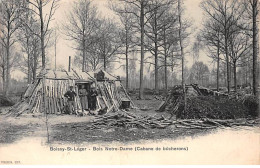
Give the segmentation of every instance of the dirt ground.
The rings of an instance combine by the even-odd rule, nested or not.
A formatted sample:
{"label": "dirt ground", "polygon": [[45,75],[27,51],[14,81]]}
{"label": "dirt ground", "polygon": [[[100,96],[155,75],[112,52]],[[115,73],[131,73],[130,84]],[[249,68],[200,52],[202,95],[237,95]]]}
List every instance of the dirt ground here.
{"label": "dirt ground", "polygon": [[[96,142],[111,142],[109,141],[128,142],[142,140],[151,140],[172,139],[176,139],[188,137],[194,137],[210,133],[216,131],[213,129],[195,129],[175,128],[175,126],[170,126],[165,129],[145,129],[133,128],[129,129],[125,128],[114,128],[94,130],[89,130],[85,127],[89,124],[89,122],[95,118],[94,116],[86,116],[80,117],[73,115],[48,115],[48,125],[49,139],[50,143],[73,143]],[[43,115],[39,114],[24,114],[18,117],[8,117],[4,115],[9,108],[0,108],[0,133],[0,144],[4,144],[13,143],[18,141],[26,137],[37,137],[46,138],[47,143],[47,134],[46,119]],[[134,100],[134,104],[142,110],[133,110],[130,112],[140,115],[148,115],[158,117],[162,115],[167,118],[170,117],[170,114],[166,112],[157,112],[155,111],[158,107],[162,101],[156,100]]]}

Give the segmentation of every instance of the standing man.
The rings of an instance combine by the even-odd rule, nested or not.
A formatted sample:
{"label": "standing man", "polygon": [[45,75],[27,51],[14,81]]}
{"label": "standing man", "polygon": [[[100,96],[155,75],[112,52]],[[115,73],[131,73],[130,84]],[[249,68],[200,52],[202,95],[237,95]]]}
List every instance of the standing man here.
{"label": "standing man", "polygon": [[73,91],[73,86],[70,86],[70,90],[66,92],[64,96],[67,98],[68,98],[69,111],[71,115],[72,114],[74,110],[74,113],[77,113],[76,109],[75,98],[77,94]]}
{"label": "standing man", "polygon": [[91,88],[91,90],[90,94],[91,100],[90,99],[91,103],[91,110],[96,110],[97,97],[96,99],[97,95],[97,92],[95,88]]}
{"label": "standing man", "polygon": [[88,97],[87,99],[88,93],[86,89],[85,90],[85,85],[82,85],[81,89],[79,91],[79,95],[82,108],[82,111],[87,110],[88,110]]}

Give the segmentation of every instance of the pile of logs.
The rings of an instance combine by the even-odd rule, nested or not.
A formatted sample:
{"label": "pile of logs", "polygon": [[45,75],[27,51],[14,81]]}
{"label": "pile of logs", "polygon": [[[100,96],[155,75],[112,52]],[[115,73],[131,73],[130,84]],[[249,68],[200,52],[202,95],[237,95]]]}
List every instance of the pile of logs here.
{"label": "pile of logs", "polygon": [[172,121],[167,119],[162,116],[161,118],[157,118],[150,116],[139,116],[129,112],[125,112],[119,111],[117,112],[108,114],[104,116],[99,116],[94,119],[89,125],[88,128],[91,129],[104,129],[114,127],[134,128],[145,128],[143,129],[152,128],[165,128],[173,123]]}
{"label": "pile of logs", "polygon": [[260,124],[260,120],[258,119],[232,119],[226,120],[212,119],[204,118],[206,119],[194,120],[189,119],[187,120],[178,120],[174,122],[174,124],[176,127],[177,128],[198,129],[210,129],[222,127],[222,128],[226,127],[245,126],[253,126],[258,125]]}
{"label": "pile of logs", "polygon": [[167,119],[163,116],[159,117],[147,116],[142,116],[127,112],[123,111],[119,111],[119,112],[109,114],[104,116],[100,116],[96,117],[93,121],[88,124],[86,129],[92,130],[95,129],[102,129],[117,128],[121,127],[126,128],[159,129],[163,129],[168,127],[169,126],[175,126],[175,128],[199,129],[211,129],[219,127],[223,127],[244,126],[253,126],[260,123],[260,119],[231,119],[227,120],[209,119],[208,118],[200,119],[194,120],[196,119],[180,120],[171,120]]}

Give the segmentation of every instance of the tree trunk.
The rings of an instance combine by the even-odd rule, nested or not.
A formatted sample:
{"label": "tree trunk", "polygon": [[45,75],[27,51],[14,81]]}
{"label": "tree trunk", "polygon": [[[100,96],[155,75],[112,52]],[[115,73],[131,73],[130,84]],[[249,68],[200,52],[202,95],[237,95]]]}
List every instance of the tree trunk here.
{"label": "tree trunk", "polygon": [[86,66],[86,51],[85,44],[86,46],[85,42],[85,38],[84,31],[83,32],[83,37],[82,44],[83,52],[82,50],[83,57],[82,68],[82,72],[85,72]]}
{"label": "tree trunk", "polygon": [[[227,75],[227,85],[228,93],[230,93],[230,74],[229,63],[229,59],[228,44],[228,37],[227,22],[226,17],[225,18],[225,23],[224,27],[225,31],[224,29],[225,43],[225,49],[226,61],[227,65],[226,63],[227,69],[227,73],[226,71]],[[226,8],[225,10],[225,16],[226,16]]]}
{"label": "tree trunk", "polygon": [[42,70],[43,74],[42,85],[42,108],[43,112],[46,116],[47,118],[47,112],[45,107],[46,103],[45,92],[46,94],[45,87],[45,75],[46,71],[45,62],[45,38],[44,25],[43,10],[42,12],[43,5],[41,0],[39,3],[39,12],[41,24],[41,30],[40,34],[41,40],[41,44],[42,60]]}
{"label": "tree trunk", "polygon": [[31,72],[30,68],[31,70],[30,59],[30,55],[28,51],[27,55],[28,53],[28,63],[27,61],[28,65],[27,64],[28,68],[28,76],[27,74],[28,80],[27,81],[29,85],[31,82]]}
{"label": "tree trunk", "polygon": [[5,82],[4,95],[7,96],[9,95],[9,91],[10,77],[10,24],[8,21],[8,30],[7,39],[6,54],[6,78]]}
{"label": "tree trunk", "polygon": [[236,71],[236,62],[233,62],[233,66],[234,72],[233,71],[234,79],[234,84],[235,94],[237,91],[237,84]]}
{"label": "tree trunk", "polygon": [[31,65],[30,58],[30,53],[29,49],[30,45],[29,43],[29,39],[27,35],[28,35],[28,32],[26,32],[26,45],[27,59],[28,59],[27,62],[28,71],[27,74],[28,72],[27,76],[28,80],[27,78],[27,83],[30,84],[31,82],[31,74],[30,69]]}
{"label": "tree trunk", "polygon": [[155,50],[154,52],[155,56],[155,94],[158,94],[159,93],[158,82],[158,43],[157,45],[158,41],[157,28],[157,12],[155,9],[154,20],[154,28],[155,36],[154,40]]}
{"label": "tree trunk", "polygon": [[230,73],[229,66],[230,68],[229,63],[229,59],[228,50],[227,37],[225,37],[225,48],[226,60],[226,64],[227,68],[226,66],[227,72],[226,71],[227,75],[226,78],[227,76],[227,85],[228,93],[230,93]]}
{"label": "tree trunk", "polygon": [[103,54],[104,56],[104,71],[106,71],[106,58],[105,54]]}
{"label": "tree trunk", "polygon": [[182,64],[182,84],[184,99],[184,113],[186,113],[186,92],[185,94],[186,90],[185,85],[184,70],[184,55],[182,43],[182,27],[181,12],[181,0],[178,0],[178,5],[179,21],[179,30],[180,46],[181,50]]}
{"label": "tree trunk", "polygon": [[[155,93],[158,94],[159,93],[158,82],[158,46],[156,41],[155,44]],[[156,38],[158,37],[154,38],[157,40]],[[155,36],[157,36],[156,34]]]}
{"label": "tree trunk", "polygon": [[165,73],[164,71],[165,78],[163,79],[165,79],[164,84],[165,82],[165,89],[167,94],[168,90],[168,84],[167,71],[167,59],[166,48],[164,52],[164,58],[165,56],[164,61],[164,67],[165,65],[164,69]]}
{"label": "tree trunk", "polygon": [[40,1],[39,10],[40,17],[41,23],[41,44],[42,60],[42,68],[45,69],[45,41],[44,37],[45,39],[44,26],[44,21],[42,7],[43,7],[42,5],[42,1]]}
{"label": "tree trunk", "polygon": [[218,44],[217,48],[218,46],[217,51],[217,90],[219,93],[219,68],[220,54],[220,44],[219,35],[219,31],[218,33]]}
{"label": "tree trunk", "polygon": [[167,95],[168,89],[168,85],[167,70],[167,53],[166,49],[167,51],[166,46],[166,38],[165,25],[163,31],[164,35],[163,33],[164,45],[164,78],[165,82],[164,80],[165,86],[165,91]]}
{"label": "tree trunk", "polygon": [[141,35],[141,55],[140,70],[140,83],[139,94],[139,98],[141,99],[145,98],[144,97],[143,91],[144,93],[143,79],[144,63],[144,3],[145,2],[141,1],[141,8],[140,19]]}
{"label": "tree trunk", "polygon": [[128,55],[128,49],[127,38],[126,41],[126,49],[125,53],[126,57],[126,90],[130,89],[129,88],[129,70]]}
{"label": "tree trunk", "polygon": [[257,64],[257,30],[258,32],[257,27],[257,4],[258,4],[257,0],[253,0],[253,8],[252,6],[253,12],[253,72],[252,70],[253,76],[253,93],[256,97],[257,96],[258,88],[258,82],[257,67],[258,67]]}

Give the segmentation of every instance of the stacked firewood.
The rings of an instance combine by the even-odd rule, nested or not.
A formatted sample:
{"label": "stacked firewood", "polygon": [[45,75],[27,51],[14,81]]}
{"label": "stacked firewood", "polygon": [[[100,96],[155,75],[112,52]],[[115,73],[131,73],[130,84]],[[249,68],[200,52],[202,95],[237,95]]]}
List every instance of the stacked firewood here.
{"label": "stacked firewood", "polygon": [[105,81],[103,82],[97,82],[98,91],[97,102],[98,110],[105,109],[107,109],[107,113],[111,111],[119,111],[120,107],[121,109],[122,100],[126,99],[130,101],[130,107],[134,108],[134,104],[123,86],[123,85],[118,86],[117,87],[114,81],[107,82],[109,81]]}

